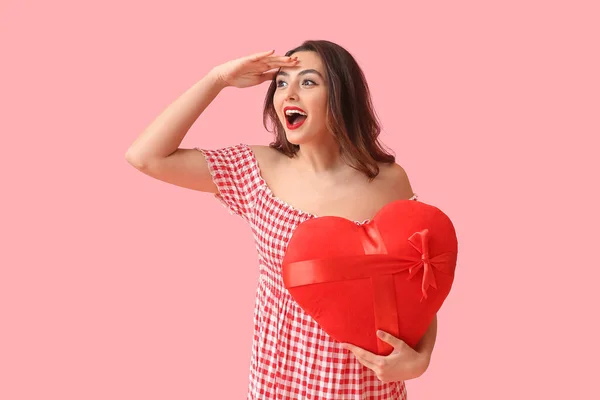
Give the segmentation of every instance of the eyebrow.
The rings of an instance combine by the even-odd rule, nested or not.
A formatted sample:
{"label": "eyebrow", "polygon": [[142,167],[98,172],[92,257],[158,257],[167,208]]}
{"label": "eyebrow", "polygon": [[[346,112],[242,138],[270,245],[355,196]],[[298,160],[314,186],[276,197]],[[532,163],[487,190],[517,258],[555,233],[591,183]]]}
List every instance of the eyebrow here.
{"label": "eyebrow", "polygon": [[[316,74],[324,80],[324,78],[320,72],[314,69],[305,69],[307,70],[303,70],[297,74],[300,76],[311,73],[315,73]],[[284,71],[279,71],[277,75],[278,76],[282,75],[283,76],[289,76],[291,75]]]}

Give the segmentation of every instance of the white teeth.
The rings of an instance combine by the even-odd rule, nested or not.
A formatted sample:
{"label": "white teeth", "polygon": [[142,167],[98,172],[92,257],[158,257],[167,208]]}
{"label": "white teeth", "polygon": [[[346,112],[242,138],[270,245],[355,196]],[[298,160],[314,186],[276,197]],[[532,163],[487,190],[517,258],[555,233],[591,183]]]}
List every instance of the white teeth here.
{"label": "white teeth", "polygon": [[297,113],[301,115],[307,116],[307,114],[301,111],[297,110],[286,110],[286,115],[290,115],[294,113]]}

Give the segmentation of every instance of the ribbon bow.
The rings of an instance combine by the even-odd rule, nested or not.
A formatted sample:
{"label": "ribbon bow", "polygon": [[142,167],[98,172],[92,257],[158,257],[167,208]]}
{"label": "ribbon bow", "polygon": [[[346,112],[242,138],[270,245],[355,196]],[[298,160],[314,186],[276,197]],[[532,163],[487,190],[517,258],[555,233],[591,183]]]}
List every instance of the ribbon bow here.
{"label": "ribbon bow", "polygon": [[422,285],[422,291],[423,295],[420,302],[427,298],[427,290],[431,287],[437,290],[437,287],[429,253],[429,245],[428,238],[429,230],[426,228],[412,234],[408,239],[410,244],[418,251],[421,253],[421,261],[416,265],[411,266],[409,269],[409,275],[407,279],[412,279],[422,267],[424,271]]}

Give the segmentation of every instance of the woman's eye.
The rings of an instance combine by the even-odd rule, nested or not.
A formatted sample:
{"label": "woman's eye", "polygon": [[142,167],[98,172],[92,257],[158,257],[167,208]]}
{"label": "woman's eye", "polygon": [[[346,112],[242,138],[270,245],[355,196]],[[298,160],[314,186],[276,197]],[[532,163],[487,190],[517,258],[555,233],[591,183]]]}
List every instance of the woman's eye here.
{"label": "woman's eye", "polygon": [[[311,80],[307,79],[306,79],[302,81],[303,84],[307,82],[311,82],[312,84],[307,86],[311,86],[315,85],[315,82]],[[283,81],[280,80],[276,81],[276,86],[279,87],[280,87],[281,82],[282,83],[286,83]]]}

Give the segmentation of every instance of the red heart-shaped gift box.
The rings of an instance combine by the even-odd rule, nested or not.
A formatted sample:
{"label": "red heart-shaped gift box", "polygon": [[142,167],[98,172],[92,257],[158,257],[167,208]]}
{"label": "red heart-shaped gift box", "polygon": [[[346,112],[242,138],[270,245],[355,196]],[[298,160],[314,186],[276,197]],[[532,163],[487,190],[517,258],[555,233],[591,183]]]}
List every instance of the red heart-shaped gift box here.
{"label": "red heart-shaped gift box", "polygon": [[449,217],[436,207],[419,201],[409,200],[397,200],[385,205],[370,222],[360,225],[342,217],[328,216],[313,218],[300,223],[289,241],[282,267],[284,285],[299,306],[309,315],[335,340],[353,344],[380,355],[387,355],[394,349],[375,335],[379,329],[396,336],[415,348],[448,295],[454,279],[458,245],[455,229]]}

